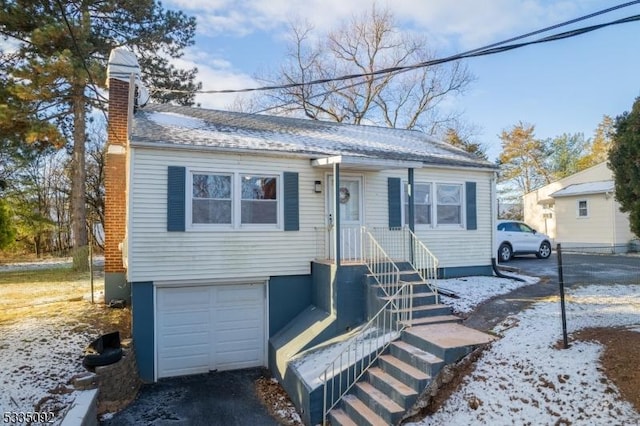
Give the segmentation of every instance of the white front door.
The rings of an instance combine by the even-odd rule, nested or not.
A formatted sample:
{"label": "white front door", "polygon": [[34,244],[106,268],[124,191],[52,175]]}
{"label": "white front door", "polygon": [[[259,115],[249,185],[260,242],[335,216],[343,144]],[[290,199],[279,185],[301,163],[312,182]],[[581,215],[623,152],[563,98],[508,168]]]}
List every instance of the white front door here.
{"label": "white front door", "polygon": [[[341,234],[341,258],[347,260],[356,260],[360,259],[362,243],[361,228],[364,223],[363,177],[359,176],[341,176],[339,192],[340,196],[339,207]],[[328,183],[328,200],[327,202],[328,210],[327,214],[331,238],[335,230],[334,205],[335,201],[333,176],[329,176]],[[334,257],[335,251],[333,244],[333,237],[329,242],[331,257]]]}

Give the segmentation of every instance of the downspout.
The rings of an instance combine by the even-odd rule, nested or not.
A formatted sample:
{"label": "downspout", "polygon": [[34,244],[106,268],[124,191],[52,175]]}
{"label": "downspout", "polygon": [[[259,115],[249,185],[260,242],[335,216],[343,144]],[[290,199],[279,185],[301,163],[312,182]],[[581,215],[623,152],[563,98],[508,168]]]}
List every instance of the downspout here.
{"label": "downspout", "polygon": [[[414,183],[414,169],[409,167],[408,172],[408,210],[409,208],[408,214],[409,228],[412,234],[415,234],[415,210]],[[414,245],[413,236],[410,236],[409,240],[409,259],[412,265],[414,263]]]}
{"label": "downspout", "polygon": [[509,276],[504,274],[498,269],[495,254],[497,253],[496,240],[497,219],[498,209],[498,205],[496,187],[496,180],[497,174],[495,171],[493,176],[490,180],[491,214],[490,212],[491,224],[491,248],[492,252],[491,259],[492,268],[494,273],[497,277],[511,279],[522,282],[526,281],[518,277]]}
{"label": "downspout", "polygon": [[334,209],[333,213],[335,226],[334,239],[333,243],[335,248],[335,254],[336,268],[339,269],[341,265],[341,229],[340,206],[340,175],[339,166],[338,162],[333,164],[334,184]]}
{"label": "downspout", "polygon": [[415,201],[414,192],[414,169],[409,167],[408,172],[408,204],[409,212],[408,210],[409,228],[410,230],[415,233],[415,208],[414,199]]}

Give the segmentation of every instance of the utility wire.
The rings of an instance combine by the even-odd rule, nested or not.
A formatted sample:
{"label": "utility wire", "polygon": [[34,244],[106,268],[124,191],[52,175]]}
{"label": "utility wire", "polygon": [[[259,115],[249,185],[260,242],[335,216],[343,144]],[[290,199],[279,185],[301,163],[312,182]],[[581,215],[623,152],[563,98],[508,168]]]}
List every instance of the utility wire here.
{"label": "utility wire", "polygon": [[[519,40],[543,33],[630,6],[640,4],[640,0],[636,0],[615,6],[528,33],[450,56],[422,62],[416,64],[386,68],[370,72],[353,74],[330,78],[318,79],[302,83],[292,83],[277,85],[270,85],[252,88],[193,91],[157,88],[153,88],[154,91],[176,93],[225,94],[287,89],[369,77],[393,73],[399,73],[467,58],[491,55],[535,44],[539,44],[573,37],[610,26],[633,22],[640,20],[640,15],[634,15],[600,24],[584,27],[521,43],[507,44]],[[365,84],[364,80],[357,84]]]}

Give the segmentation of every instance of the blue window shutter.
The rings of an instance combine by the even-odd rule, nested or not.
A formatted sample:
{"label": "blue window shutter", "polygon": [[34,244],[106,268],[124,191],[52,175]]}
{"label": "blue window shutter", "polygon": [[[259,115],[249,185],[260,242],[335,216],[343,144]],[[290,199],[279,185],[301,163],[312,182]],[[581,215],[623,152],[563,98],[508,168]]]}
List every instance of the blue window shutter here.
{"label": "blue window shutter", "polygon": [[477,212],[476,189],[476,182],[466,182],[466,187],[465,191],[466,195],[466,220],[467,224],[466,228],[469,230],[477,230]]}
{"label": "blue window shutter", "polygon": [[402,226],[401,203],[401,178],[394,178],[390,177],[388,180],[388,206],[389,228],[397,228]]}
{"label": "blue window shutter", "polygon": [[299,231],[299,180],[298,173],[292,172],[283,172],[284,214],[284,231]]}
{"label": "blue window shutter", "polygon": [[185,193],[186,171],[185,167],[173,166],[168,166],[167,194],[167,231],[174,232],[185,232]]}

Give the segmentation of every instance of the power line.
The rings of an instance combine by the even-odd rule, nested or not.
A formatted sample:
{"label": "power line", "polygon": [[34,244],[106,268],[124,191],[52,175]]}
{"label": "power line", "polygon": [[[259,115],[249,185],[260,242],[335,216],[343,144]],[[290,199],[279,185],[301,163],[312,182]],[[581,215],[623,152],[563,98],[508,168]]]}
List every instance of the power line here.
{"label": "power line", "polygon": [[[318,79],[302,83],[292,83],[276,85],[270,85],[252,88],[193,91],[157,88],[153,88],[153,91],[175,93],[223,94],[242,93],[286,89],[309,86],[341,81],[372,77],[394,73],[400,73],[468,58],[490,55],[507,51],[535,44],[540,44],[573,37],[610,26],[633,22],[640,20],[640,15],[634,15],[600,24],[593,25],[555,34],[532,41],[512,44],[506,44],[523,39],[582,21],[633,5],[640,4],[640,0],[636,0],[608,8],[586,15],[498,42],[446,57],[422,62],[410,65],[387,68],[365,73],[352,74],[329,78]],[[348,86],[352,87],[366,82],[365,81]]]}

